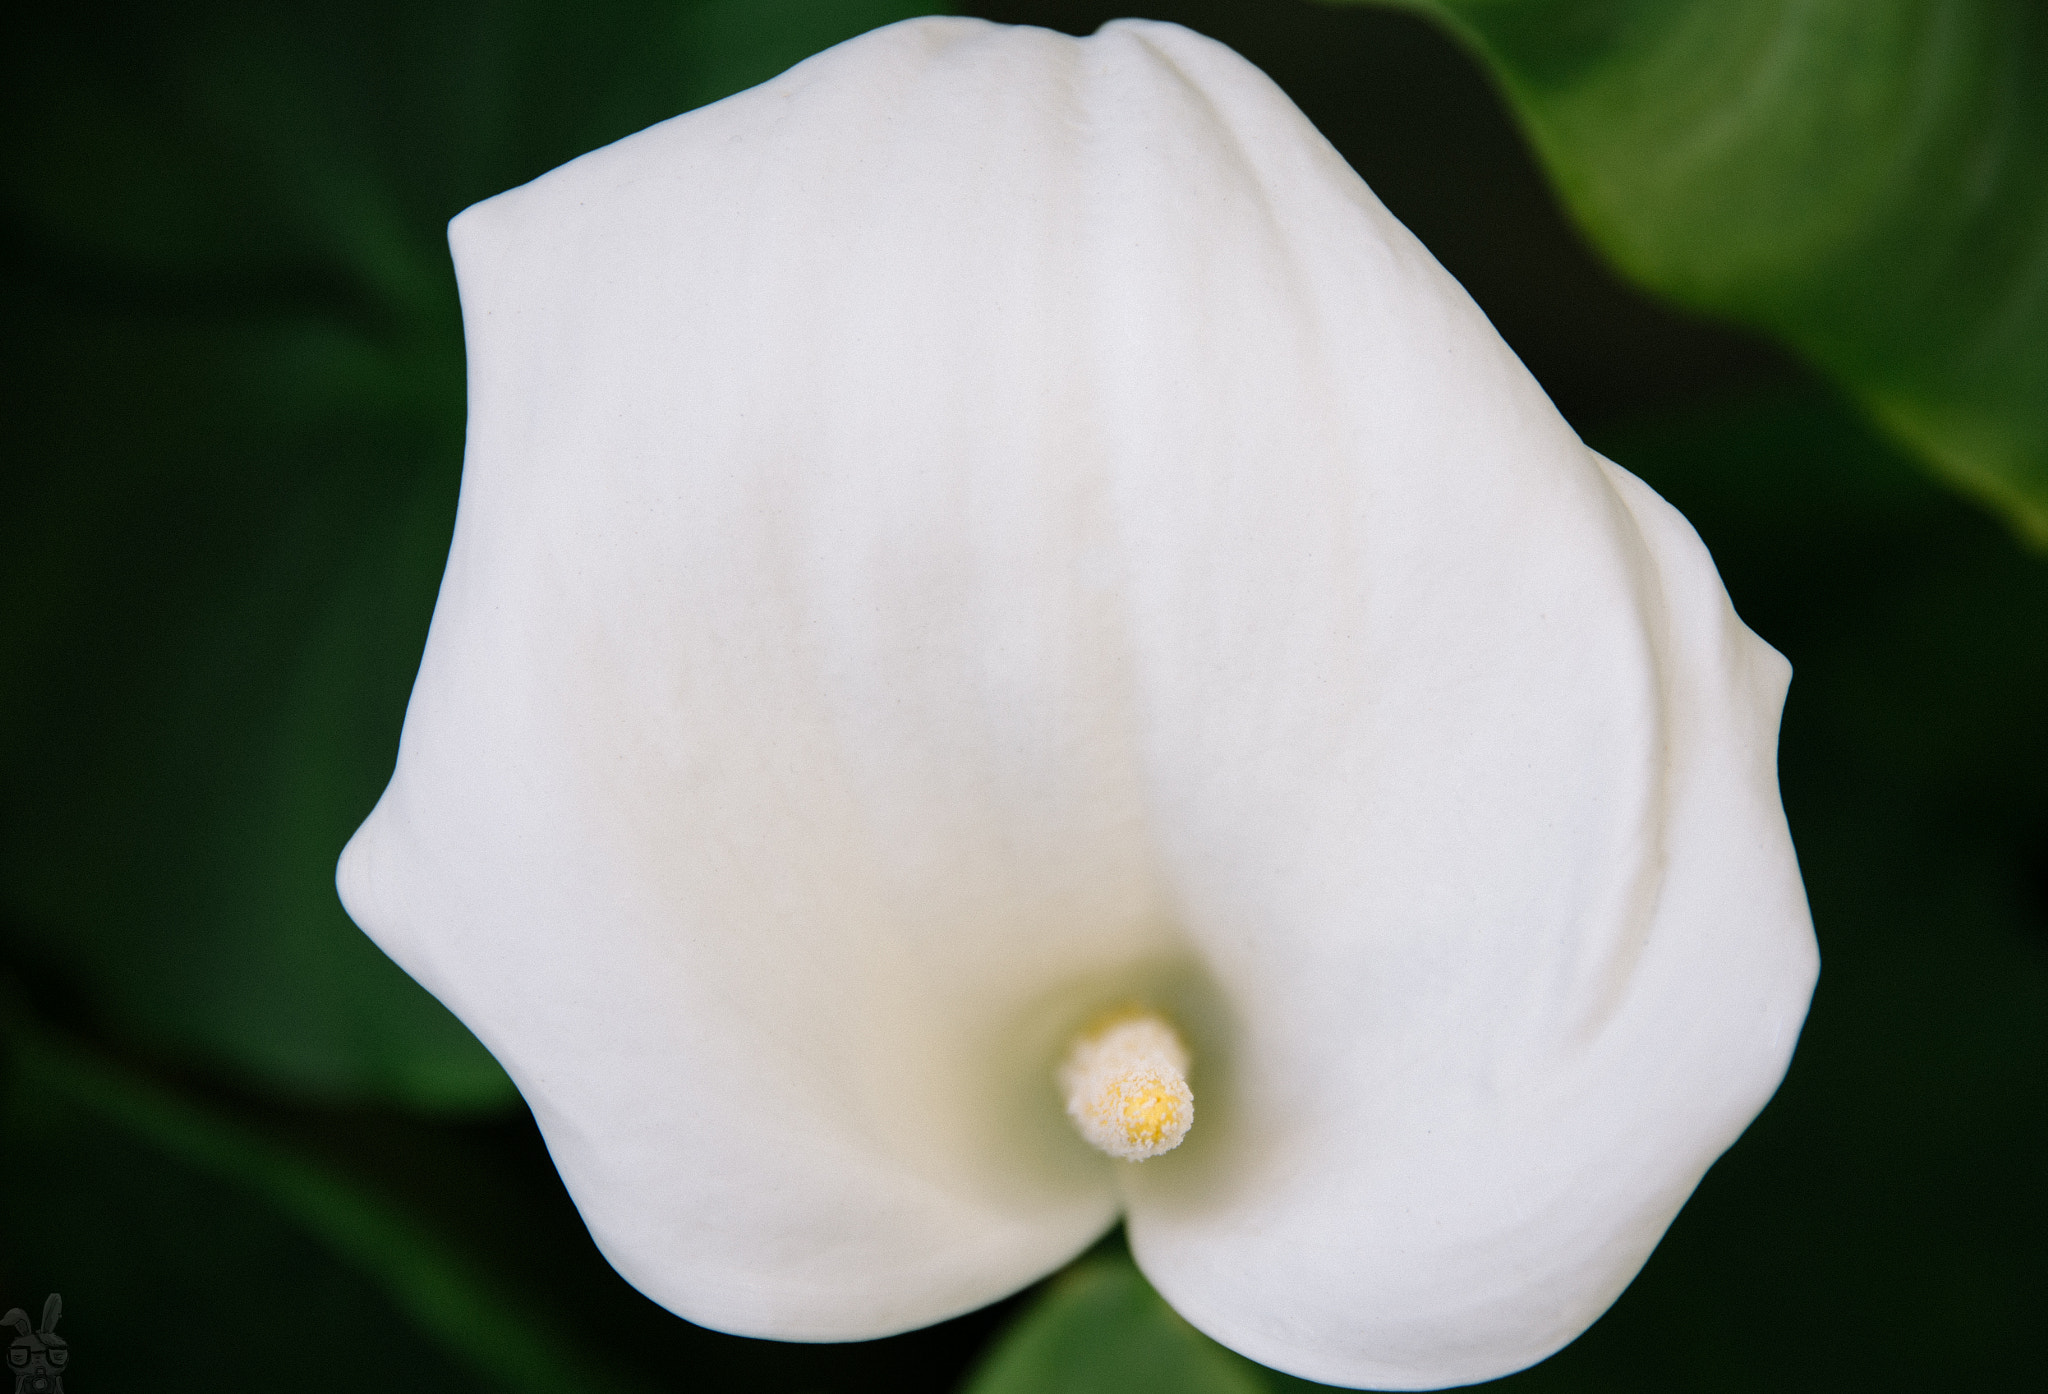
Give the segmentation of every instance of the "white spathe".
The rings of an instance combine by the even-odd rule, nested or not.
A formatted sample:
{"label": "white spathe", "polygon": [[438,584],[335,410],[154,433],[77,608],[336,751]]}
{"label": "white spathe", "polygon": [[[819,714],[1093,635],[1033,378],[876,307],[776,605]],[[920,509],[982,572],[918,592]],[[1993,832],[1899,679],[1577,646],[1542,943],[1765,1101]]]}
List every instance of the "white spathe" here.
{"label": "white spathe", "polygon": [[[1142,1270],[1193,1324],[1254,1359],[1326,1383],[1417,1388],[1479,1380],[1535,1361],[1581,1332],[1626,1285],[1697,1181],[1772,1094],[1794,1047],[1818,961],[1773,769],[1786,663],[1739,622],[1697,537],[1651,490],[1585,448],[1470,301],[1265,77],[1225,48],[1174,26],[1120,21],[1090,39],[934,18],[869,33],[751,91],[647,130],[469,210],[451,225],[469,346],[470,422],[458,525],[392,784],[339,867],[350,914],[479,1034],[517,1080],[599,1245],[633,1284],[693,1322],[754,1336],[823,1341],[881,1336],[978,1307],[1056,1269],[1123,1214]],[[1160,1009],[1186,1036],[1199,1121],[1176,1152],[1116,1162],[1075,1135],[1053,1076],[1077,1029],[1132,1000]]]}

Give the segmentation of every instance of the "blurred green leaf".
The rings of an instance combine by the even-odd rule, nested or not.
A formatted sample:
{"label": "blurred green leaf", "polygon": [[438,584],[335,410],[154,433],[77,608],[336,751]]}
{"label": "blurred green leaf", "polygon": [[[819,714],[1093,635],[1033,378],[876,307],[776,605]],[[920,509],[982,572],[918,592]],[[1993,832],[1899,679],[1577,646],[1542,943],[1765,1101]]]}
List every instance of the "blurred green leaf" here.
{"label": "blurred green leaf", "polygon": [[387,779],[452,525],[463,425],[462,337],[443,224],[462,208],[612,139],[763,78],[825,45],[924,7],[879,0],[539,3],[279,7],[232,3],[35,13],[0,57],[0,121],[10,265],[0,371],[19,394],[8,410],[16,460],[0,511],[0,903],[13,951],[115,1028],[301,1096],[389,1098],[441,1109],[503,1106],[511,1086],[469,1034],[349,925],[331,889],[334,858]]}
{"label": "blurred green leaf", "polygon": [[394,1201],[255,1126],[35,1031],[11,1016],[5,1118],[7,1192],[15,1201],[6,1277],[63,1291],[81,1366],[109,1386],[146,1374],[153,1388],[181,1370],[192,1387],[358,1388],[489,1388],[511,1391],[624,1389],[600,1368],[601,1358],[541,1312],[525,1310],[491,1274]]}
{"label": "blurred green leaf", "polygon": [[39,1306],[45,1291],[65,1293],[65,1328],[99,1387],[484,1390],[732,1390],[755,1394],[815,1394],[824,1389],[887,1389],[912,1394],[948,1389],[1006,1314],[999,1308],[898,1337],[841,1347],[751,1340],[697,1328],[654,1305],[608,1266],[591,1239],[527,1116],[449,1121],[382,1107],[300,1108],[239,1097],[89,1047],[40,1023],[0,974],[0,1263],[0,1304]]}
{"label": "blurred green leaf", "polygon": [[2048,545],[2048,9],[2030,0],[1445,0],[1387,0],[1442,18],[1484,57],[1511,101],[1564,201],[1595,242],[1631,277],[1689,307],[1767,331],[1805,353],[1950,482],[2001,510],[2037,544]]}
{"label": "blurred green leaf", "polygon": [[1073,1265],[1045,1287],[1035,1302],[998,1341],[964,1387],[963,1394],[1216,1394],[1266,1394],[1265,1372],[1197,1332],[1160,1299],[1123,1250],[1099,1252]]}

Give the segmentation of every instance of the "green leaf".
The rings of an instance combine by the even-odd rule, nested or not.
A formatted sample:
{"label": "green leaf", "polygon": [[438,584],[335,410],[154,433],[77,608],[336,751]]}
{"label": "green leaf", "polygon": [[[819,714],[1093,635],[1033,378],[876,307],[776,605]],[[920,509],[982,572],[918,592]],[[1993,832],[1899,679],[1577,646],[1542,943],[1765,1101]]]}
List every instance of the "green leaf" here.
{"label": "green leaf", "polygon": [[486,1388],[535,1394],[571,1387],[603,1394],[632,1389],[547,1312],[532,1309],[422,1217],[278,1136],[39,1031],[10,1009],[6,1022],[11,1068],[5,1103],[8,1194],[36,1202],[19,1207],[9,1277],[63,1290],[81,1364],[117,1384],[123,1364],[147,1373],[195,1362],[195,1387],[289,1382],[294,1388]]}
{"label": "green leaf", "polygon": [[502,1071],[456,1021],[353,928],[332,893],[334,858],[387,779],[452,525],[463,432],[463,344],[443,225],[458,210],[598,145],[769,75],[820,47],[924,7],[883,0],[542,3],[280,7],[232,2],[137,10],[113,26],[84,11],[42,10],[0,59],[0,122],[11,260],[0,370],[19,390],[0,525],[0,909],[12,953],[78,994],[108,1028],[301,1097],[383,1098],[448,1110],[503,1107],[513,1096]]}
{"label": "green leaf", "polygon": [[964,1387],[963,1394],[1216,1394],[1268,1394],[1264,1371],[1195,1331],[1158,1297],[1124,1251],[1096,1253],[1072,1266],[1046,1287],[1034,1303],[1000,1339]]}
{"label": "green leaf", "polygon": [[1564,201],[1593,241],[1631,278],[1691,308],[1760,329],[1800,349],[1951,483],[2003,511],[2034,543],[2048,545],[2048,10],[2030,0],[1428,0],[1392,0],[1443,19],[1482,55],[1508,96]]}

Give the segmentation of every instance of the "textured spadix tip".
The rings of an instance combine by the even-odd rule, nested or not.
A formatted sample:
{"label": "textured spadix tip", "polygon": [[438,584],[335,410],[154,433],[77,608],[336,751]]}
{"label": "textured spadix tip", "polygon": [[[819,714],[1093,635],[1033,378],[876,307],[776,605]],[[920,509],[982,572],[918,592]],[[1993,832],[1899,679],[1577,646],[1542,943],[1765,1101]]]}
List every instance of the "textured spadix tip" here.
{"label": "textured spadix tip", "polygon": [[1194,1123],[1193,1095],[1186,1078],[1188,1052],[1172,1025],[1154,1013],[1135,1009],[1109,1017],[1082,1032],[1070,1048],[1058,1074],[1068,1113],[1086,1141],[1108,1154],[1128,1161],[1141,1161],[1176,1148]]}

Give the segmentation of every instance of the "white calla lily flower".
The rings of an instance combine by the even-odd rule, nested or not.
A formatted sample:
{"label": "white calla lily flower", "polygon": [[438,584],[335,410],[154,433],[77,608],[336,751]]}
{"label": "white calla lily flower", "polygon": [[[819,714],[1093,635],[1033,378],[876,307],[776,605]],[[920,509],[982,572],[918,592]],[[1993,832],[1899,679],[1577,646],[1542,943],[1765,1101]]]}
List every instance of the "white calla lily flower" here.
{"label": "white calla lily flower", "polygon": [[1775,784],[1776,725],[1789,668],[1737,620],[1703,545],[1670,506],[1580,442],[1473,304],[1265,77],[1225,48],[1171,25],[1119,21],[1090,39],[934,18],[877,30],[743,94],[632,136],[466,212],[451,225],[470,353],[470,423],[458,525],[392,784],[341,860],[340,889],[354,919],[479,1034],[517,1081],[598,1244],[635,1286],[698,1324],[793,1341],[873,1338],[973,1310],[1057,1269],[1123,1217],[1140,1268],[1191,1323],[1254,1360],[1331,1384],[1422,1389],[1498,1376],[1558,1349],[1616,1298],[1707,1168],[1774,1092],[1804,1017],[1818,959]]}

